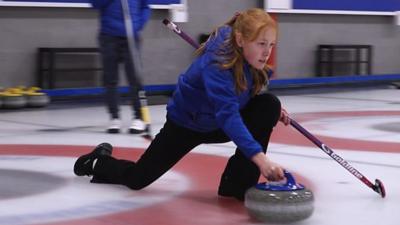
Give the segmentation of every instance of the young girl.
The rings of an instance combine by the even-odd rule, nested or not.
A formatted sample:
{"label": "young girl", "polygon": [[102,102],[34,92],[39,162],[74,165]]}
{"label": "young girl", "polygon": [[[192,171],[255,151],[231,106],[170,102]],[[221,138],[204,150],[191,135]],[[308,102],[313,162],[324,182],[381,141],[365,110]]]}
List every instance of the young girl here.
{"label": "young girl", "polygon": [[268,76],[271,72],[266,63],[276,42],[277,27],[275,21],[262,9],[250,9],[242,13],[238,13],[225,24],[214,31],[206,43],[202,44],[197,51],[199,55],[186,72],[180,75],[176,89],[167,107],[166,121],[163,127],[147,149],[137,162],[116,159],[111,156],[112,150],[111,145],[104,143],[99,145],[91,152],[78,158],[74,167],[75,174],[79,176],[87,175],[93,177],[92,182],[103,183],[123,184],[134,190],[139,190],[149,185],[170,169],[184,156],[197,146],[204,143],[221,143],[233,141],[237,147],[235,154],[231,156],[222,175],[218,192],[222,196],[228,196],[243,200],[246,190],[256,184],[261,173],[268,181],[275,181],[283,179],[283,169],[265,155],[272,130],[279,120],[288,126],[289,120],[286,111],[282,109],[279,99],[270,93],[262,93],[263,86],[268,83]]}

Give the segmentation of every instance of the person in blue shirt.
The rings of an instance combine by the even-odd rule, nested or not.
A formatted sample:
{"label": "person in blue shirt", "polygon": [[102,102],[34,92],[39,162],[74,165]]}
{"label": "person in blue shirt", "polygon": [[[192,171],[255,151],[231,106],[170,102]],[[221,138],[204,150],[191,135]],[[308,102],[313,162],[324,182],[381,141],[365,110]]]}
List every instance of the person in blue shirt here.
{"label": "person in blue shirt", "polygon": [[266,154],[267,147],[274,126],[280,121],[288,125],[290,119],[286,111],[282,108],[278,98],[265,90],[271,70],[267,65],[267,61],[276,42],[277,28],[276,22],[264,10],[255,8],[239,13],[226,23],[215,30],[211,35],[207,42],[203,43],[197,51],[198,56],[186,71],[179,76],[176,89],[167,106],[166,123],[137,162],[116,159],[112,157],[112,146],[107,143],[100,144],[93,151],[78,158],[74,166],[74,173],[78,176],[88,175],[93,177],[92,182],[103,183],[123,184],[132,189],[139,190],[149,185],[170,169],[183,157],[198,145],[209,143],[221,143],[232,141],[236,144],[237,148],[235,152],[229,159],[222,175],[217,194],[243,200],[246,190],[257,183],[261,174],[269,181],[277,181],[283,179],[283,167],[270,160]]}
{"label": "person in blue shirt", "polygon": [[[133,64],[132,57],[128,43],[123,10],[121,0],[89,0],[93,7],[99,11],[100,21],[99,40],[100,50],[102,58],[103,72],[103,84],[106,90],[105,98],[108,110],[110,114],[110,123],[107,129],[107,133],[120,133],[121,121],[119,109],[119,96],[118,92],[119,74],[119,64],[124,63],[126,77],[130,87],[130,91],[131,103],[133,107],[132,123],[129,129],[129,133],[140,133],[145,131],[146,126],[143,120],[143,116],[141,112],[141,105],[138,92],[142,90],[142,85],[139,75],[135,73],[135,69]],[[147,0],[127,0],[129,8],[130,15],[132,22],[134,38],[137,46],[140,47],[140,34],[150,17],[150,9]]]}

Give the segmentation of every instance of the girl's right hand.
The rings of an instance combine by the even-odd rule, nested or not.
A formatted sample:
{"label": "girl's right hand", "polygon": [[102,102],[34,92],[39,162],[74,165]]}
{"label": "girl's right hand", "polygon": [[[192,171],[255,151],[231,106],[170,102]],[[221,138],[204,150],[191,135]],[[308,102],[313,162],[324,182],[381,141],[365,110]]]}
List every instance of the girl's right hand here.
{"label": "girl's right hand", "polygon": [[280,181],[284,179],[284,171],[282,167],[275,163],[271,161],[270,161],[269,165],[264,168],[260,168],[260,171],[263,176],[267,179],[267,183],[269,181]]}
{"label": "girl's right hand", "polygon": [[261,152],[255,155],[254,155],[252,159],[254,163],[258,166],[259,169],[261,174],[267,179],[267,183],[269,181],[279,181],[284,179],[284,171],[282,167],[276,163],[275,163],[268,159],[266,155]]}

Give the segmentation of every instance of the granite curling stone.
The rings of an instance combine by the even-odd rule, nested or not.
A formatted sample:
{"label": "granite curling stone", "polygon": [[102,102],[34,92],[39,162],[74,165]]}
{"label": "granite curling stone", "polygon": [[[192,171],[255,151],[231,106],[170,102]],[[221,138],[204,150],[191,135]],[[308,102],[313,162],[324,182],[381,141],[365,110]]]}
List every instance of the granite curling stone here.
{"label": "granite curling stone", "polygon": [[30,107],[43,107],[48,105],[50,101],[50,99],[48,95],[46,93],[42,92],[40,88],[36,87],[30,87],[29,89],[25,90],[25,94],[27,99],[27,105]]}
{"label": "granite curling stone", "polygon": [[286,183],[271,182],[267,183],[260,183],[249,189],[247,191],[245,195],[245,205],[250,215],[261,222],[276,223],[288,223],[306,219],[312,215],[314,208],[313,204],[314,198],[312,191],[307,189],[302,184],[297,184],[293,177],[289,172],[285,171]]}
{"label": "granite curling stone", "polygon": [[10,109],[16,109],[25,107],[27,102],[25,96],[18,91],[18,90],[10,88],[11,89],[6,89],[6,90],[0,93],[2,97],[3,102],[2,103],[3,108]]}

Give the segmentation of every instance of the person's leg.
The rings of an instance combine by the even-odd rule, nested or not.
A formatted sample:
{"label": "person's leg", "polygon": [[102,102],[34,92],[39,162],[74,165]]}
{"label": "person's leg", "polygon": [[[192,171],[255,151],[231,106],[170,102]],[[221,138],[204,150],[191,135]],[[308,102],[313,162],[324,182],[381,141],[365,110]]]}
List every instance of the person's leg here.
{"label": "person's leg", "polygon": [[132,189],[137,190],[144,188],[153,182],[166,172],[193,148],[202,143],[202,133],[192,131],[188,129],[179,126],[168,120],[147,149],[137,162],[123,160],[119,160],[109,156],[103,156],[99,157],[93,171],[93,181],[100,183],[105,183],[122,184],[127,186]]}
{"label": "person's leg", "polygon": [[[141,76],[144,74],[136,74],[141,68],[135,68],[135,65],[141,65],[140,58],[140,42],[138,41],[135,42],[138,49],[134,49],[138,52],[131,53],[127,40],[124,40],[122,47],[123,57],[125,68],[127,81],[129,82],[131,102],[133,111],[133,119],[142,119],[141,110],[141,105],[139,95],[139,93],[143,88],[141,83],[143,78]],[[139,56],[132,60],[132,54]],[[138,62],[133,63],[133,60],[138,60]]]}
{"label": "person's leg", "polygon": [[118,44],[116,37],[108,36],[109,35],[100,34],[99,37],[100,46],[100,50],[102,58],[103,74],[103,85],[106,91],[105,98],[108,110],[112,119],[119,119],[119,112],[118,99],[119,97],[117,88],[119,79],[118,72],[119,57],[117,52]]}
{"label": "person's leg", "polygon": [[[273,128],[277,123],[280,117],[281,105],[277,97],[271,94],[265,94],[254,97],[241,112],[242,117],[245,124],[253,136],[255,140],[261,144],[265,153],[266,151]],[[260,174],[258,167],[249,159],[243,155],[239,149],[236,149],[235,154],[229,159],[221,178],[218,194],[224,196],[231,196],[244,201],[244,196],[247,189],[257,184]]]}

